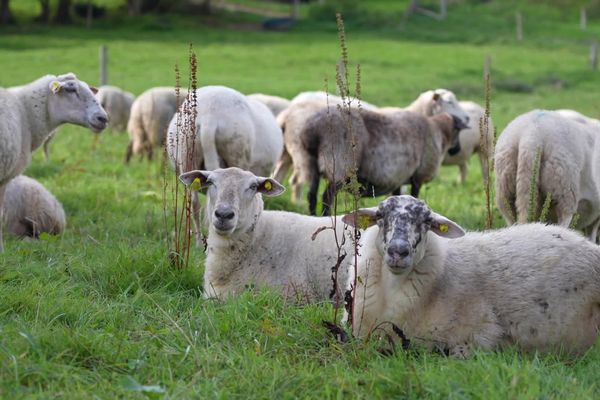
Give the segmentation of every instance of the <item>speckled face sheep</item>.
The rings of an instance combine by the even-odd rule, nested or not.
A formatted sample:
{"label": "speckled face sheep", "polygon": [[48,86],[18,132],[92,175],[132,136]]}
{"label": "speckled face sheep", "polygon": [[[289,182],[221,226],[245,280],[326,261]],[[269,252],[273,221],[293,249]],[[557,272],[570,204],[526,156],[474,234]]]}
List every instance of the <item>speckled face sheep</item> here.
{"label": "speckled face sheep", "polygon": [[[182,174],[179,179],[194,190],[207,190],[206,218],[208,223],[207,256],[205,264],[204,285],[205,296],[221,298],[237,294],[252,286],[273,288],[289,299],[312,302],[329,300],[331,294],[335,299],[341,299],[341,289],[346,281],[350,254],[339,268],[336,289],[333,291],[332,268],[336,265],[338,255],[333,228],[315,234],[320,228],[329,227],[335,222],[337,237],[341,239],[344,234],[344,225],[339,218],[319,218],[281,211],[263,211],[262,195],[273,196],[280,194],[285,189],[273,179],[260,177],[236,167],[211,171],[193,171]],[[342,244],[342,251],[346,253],[348,245]]]}
{"label": "speckled face sheep", "polygon": [[[94,95],[96,89],[92,88],[86,83],[77,79],[74,74],[69,73],[64,75],[56,76],[51,75],[45,76],[29,84],[8,90],[0,88],[0,141],[3,145],[0,151],[0,207],[2,206],[6,185],[8,181],[23,172],[31,160],[31,152],[42,145],[53,130],[63,123],[71,123],[90,128],[95,132],[99,132],[106,127],[108,120],[107,114],[98,103]],[[4,247],[0,230],[0,250]]]}
{"label": "speckled face sheep", "polygon": [[577,228],[585,230],[590,240],[596,241],[600,220],[600,125],[597,121],[575,112],[534,110],[514,119],[504,130],[498,140],[495,153],[496,187],[496,198],[497,204],[508,224],[527,222],[530,212],[530,199],[531,183],[534,176],[536,153],[540,156],[538,180],[536,187],[537,203],[535,207],[535,219],[539,214],[546,196],[550,196],[551,202],[548,219],[566,227],[570,226],[574,215],[578,215]]}
{"label": "speckled face sheep", "polygon": [[562,351],[570,353],[582,353],[594,344],[600,324],[600,248],[573,231],[557,226],[538,224],[525,224],[494,231],[466,233],[457,224],[434,212],[421,201],[409,196],[397,196],[386,199],[376,208],[360,210],[343,218],[345,222],[363,228],[371,226],[362,236],[357,279],[349,278],[348,287],[354,289],[352,328],[355,335],[362,337],[383,333],[398,338],[394,325],[410,340],[431,349],[440,349],[456,356],[467,356],[474,348],[492,349],[505,345],[515,345],[529,351]]}

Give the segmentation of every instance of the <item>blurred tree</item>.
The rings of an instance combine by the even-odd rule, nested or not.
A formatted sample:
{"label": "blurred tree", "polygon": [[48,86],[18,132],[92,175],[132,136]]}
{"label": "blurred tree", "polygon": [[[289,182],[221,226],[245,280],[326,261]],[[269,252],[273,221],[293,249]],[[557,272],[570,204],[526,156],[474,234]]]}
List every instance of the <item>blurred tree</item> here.
{"label": "blurred tree", "polygon": [[41,22],[46,24],[49,22],[50,18],[50,0],[39,0],[41,11],[39,15],[35,18],[36,21]]}
{"label": "blurred tree", "polygon": [[0,0],[0,24],[5,25],[11,23],[15,22],[14,21],[12,14],[9,7],[9,0]]}
{"label": "blurred tree", "polygon": [[55,16],[54,21],[59,24],[67,24],[71,23],[71,0],[59,0],[58,3]]}

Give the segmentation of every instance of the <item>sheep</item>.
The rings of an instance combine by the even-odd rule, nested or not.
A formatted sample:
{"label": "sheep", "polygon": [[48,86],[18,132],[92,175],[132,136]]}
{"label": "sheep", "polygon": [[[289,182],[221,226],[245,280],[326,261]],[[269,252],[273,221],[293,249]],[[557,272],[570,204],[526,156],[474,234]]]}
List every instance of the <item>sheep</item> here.
{"label": "sheep", "polygon": [[[498,140],[495,153],[496,187],[496,199],[498,207],[508,224],[527,222],[531,210],[537,216],[542,203],[548,195],[550,199],[549,221],[555,222],[564,227],[570,226],[574,215],[578,214],[577,229],[583,229],[592,241],[596,240],[600,218],[600,181],[598,177],[600,161],[600,140],[598,136],[600,126],[591,119],[589,123],[584,123],[560,113],[542,110],[533,110],[514,119],[504,130]],[[530,207],[530,192],[535,186],[537,202]],[[539,153],[539,174],[535,174],[536,159]],[[538,181],[532,183],[533,175],[538,175]]]}
{"label": "sheep", "polygon": [[488,122],[487,127],[481,126],[486,129],[485,134],[485,149],[480,148],[481,137],[480,125],[485,117],[485,109],[476,103],[469,101],[461,101],[457,104],[468,114],[470,123],[469,127],[461,131],[459,135],[460,150],[456,153],[447,152],[441,165],[458,165],[460,173],[460,183],[465,183],[468,170],[468,161],[473,153],[479,153],[480,163],[483,177],[487,176],[486,166],[487,164],[485,160],[492,158],[494,152],[493,148],[494,142],[494,129],[492,120],[488,116]]}
{"label": "sheep", "polygon": [[255,93],[246,96],[249,98],[259,101],[264,104],[268,107],[275,117],[278,115],[291,104],[290,100],[278,96],[268,95],[260,93]]}
{"label": "sheep", "polygon": [[317,234],[323,227],[332,227],[334,219],[325,217],[311,217],[289,212],[264,210],[262,196],[277,196],[285,190],[275,179],[256,176],[248,171],[233,167],[211,171],[190,171],[181,175],[180,180],[195,191],[207,190],[206,218],[209,225],[204,277],[204,294],[206,298],[223,298],[240,293],[250,286],[269,287],[279,291],[287,298],[293,300],[320,301],[330,299],[330,293],[334,293],[334,299],[341,300],[341,290],[347,279],[350,255],[342,260],[337,272],[337,287],[333,292],[332,270],[338,259],[335,234],[341,243],[342,251],[350,253],[343,239],[345,230],[340,217],[336,218],[335,232],[331,229],[326,229]]}
{"label": "sheep", "polygon": [[[127,125],[130,113],[130,109],[135,97],[132,93],[124,91],[118,87],[105,85],[106,86],[100,86],[96,95],[97,100],[107,113],[109,117],[108,128],[120,131],[124,131]],[[43,151],[45,160],[49,162],[49,146],[57,131],[53,131],[43,143]]]}
{"label": "sheep", "polygon": [[[223,167],[236,166],[264,176],[270,175],[283,150],[283,139],[281,131],[268,107],[259,101],[248,97],[231,88],[220,86],[208,86],[197,89],[195,96],[196,110],[191,109],[195,101],[187,100],[169,124],[167,146],[167,153],[179,173],[201,168],[211,170]],[[193,192],[192,199],[193,211],[198,245],[200,245],[200,206],[197,193]],[[195,137],[190,137],[190,130],[195,125]]]}
{"label": "sheep", "polygon": [[[292,187],[292,201],[296,202],[300,197],[301,185],[310,181],[304,180],[310,176],[308,169],[308,160],[303,159],[302,154],[296,151],[300,146],[299,132],[303,130],[306,121],[325,104],[325,98],[332,105],[341,104],[341,98],[334,95],[325,96],[326,92],[305,92],[292,99],[292,104],[277,117],[278,121],[284,133],[285,148],[282,157],[278,162],[274,174],[274,178],[282,181],[293,164],[293,172],[290,178],[290,183]],[[453,92],[445,89],[435,89],[421,93],[407,108],[387,107],[378,108],[368,103],[361,102],[361,108],[379,112],[387,115],[394,114],[400,111],[408,111],[427,116],[431,116],[445,112],[453,115],[462,120],[465,126],[468,125],[470,117],[460,105]],[[357,106],[356,100],[352,100],[351,105]],[[462,157],[460,150],[455,157]]]}
{"label": "sheep", "polygon": [[32,237],[36,238],[43,232],[55,235],[60,234],[64,231],[66,225],[65,214],[61,204],[45,187],[35,180],[26,176],[20,175],[7,182],[3,205],[4,217],[3,222],[9,233],[19,237]]}
{"label": "sheep", "polygon": [[302,92],[297,95],[291,100],[291,104],[294,104],[308,102],[316,102],[327,103],[333,105],[341,105],[348,104],[352,107],[359,107],[364,109],[375,110],[379,108],[372,104],[357,98],[349,96],[343,98],[339,96],[323,91],[309,91],[307,92]]}
{"label": "sheep", "polygon": [[336,192],[352,175],[355,168],[358,182],[362,187],[362,195],[380,195],[396,191],[404,184],[411,183],[411,195],[417,196],[422,184],[431,181],[436,175],[446,151],[451,148],[459,148],[458,133],[464,126],[460,119],[447,113],[426,117],[412,112],[402,111],[384,114],[366,110],[345,110],[322,108],[308,119],[299,133],[300,147],[290,152],[298,159],[304,160],[307,164],[298,170],[309,175],[297,177],[302,181],[307,180],[311,182],[308,198],[310,213],[314,215],[316,211],[316,198],[321,172],[328,182],[328,186],[323,195],[323,213],[328,216],[329,208]]}
{"label": "sheep", "polygon": [[187,90],[180,90],[178,95],[175,87],[156,87],[147,90],[135,99],[132,105],[129,120],[127,124],[127,129],[130,139],[126,152],[125,161],[128,164],[133,154],[142,154],[146,153],[148,160],[152,160],[154,147],[162,146],[165,141],[168,126],[172,118],[187,95]]}
{"label": "sheep", "polygon": [[352,314],[352,331],[358,338],[380,333],[395,339],[401,332],[409,340],[430,349],[444,350],[457,357],[466,357],[475,349],[491,350],[507,345],[515,345],[524,350],[546,352],[557,350],[575,354],[582,353],[594,344],[600,323],[600,248],[573,231],[554,225],[547,226],[541,223],[517,225],[499,230],[467,233],[456,223],[433,211],[423,202],[410,196],[393,196],[380,203],[378,207],[360,210],[343,218],[344,222],[363,229],[370,226],[362,236],[356,279],[351,268],[347,288],[354,293],[353,305],[343,317],[347,322]]}
{"label": "sheep", "polygon": [[[23,172],[31,160],[31,152],[40,147],[49,134],[60,125],[64,123],[71,123],[87,127],[98,133],[106,127],[108,120],[107,114],[98,103],[94,95],[96,89],[81,81],[71,73],[57,76],[47,75],[19,88],[9,90],[0,88],[0,141],[2,145],[0,149],[0,214],[2,214],[4,198],[7,183],[12,179]],[[0,228],[0,251],[3,250],[2,230]]]}

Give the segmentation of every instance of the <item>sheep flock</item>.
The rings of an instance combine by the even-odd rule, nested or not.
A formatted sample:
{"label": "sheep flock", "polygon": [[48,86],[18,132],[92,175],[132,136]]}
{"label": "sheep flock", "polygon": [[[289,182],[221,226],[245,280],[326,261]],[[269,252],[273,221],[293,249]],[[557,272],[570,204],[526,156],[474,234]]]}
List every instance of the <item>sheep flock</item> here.
{"label": "sheep flock", "polygon": [[[188,91],[170,87],[152,87],[138,96],[115,86],[95,88],[71,74],[48,75],[18,87],[0,89],[0,249],[4,250],[2,231],[18,237],[38,238],[41,233],[59,235],[65,231],[69,217],[56,197],[35,180],[22,175],[31,160],[31,153],[43,145],[45,153],[60,124],[70,123],[86,127],[96,134],[105,129],[129,134],[129,144],[124,151],[126,164],[136,155],[150,162],[162,153],[169,173],[179,178],[191,195],[190,226],[197,239],[191,251],[201,252],[206,231],[203,296],[221,301],[253,288],[271,288],[293,304],[328,303],[344,310],[345,327],[357,338],[385,337],[404,340],[458,357],[467,357],[475,350],[493,350],[511,345],[527,351],[581,354],[594,344],[600,324],[600,249],[597,244],[600,221],[600,121],[571,110],[533,110],[514,117],[495,141],[489,112],[473,101],[460,101],[450,89],[425,88],[410,105],[375,105],[360,99],[316,91],[305,91],[290,99],[266,93],[247,94],[225,86],[207,86]],[[508,226],[504,228],[471,233],[418,198],[424,185],[434,185],[441,166],[458,166],[460,182],[465,183],[470,157],[478,152],[485,178],[489,160],[494,160],[496,204]],[[302,203],[302,193],[307,192],[307,214],[266,209],[263,198],[283,194],[287,180],[293,202]],[[356,198],[384,196],[376,207],[351,209],[343,215],[334,215],[339,192],[350,191]],[[325,183],[320,208],[317,196],[321,182]],[[544,212],[548,223],[534,222]]]}

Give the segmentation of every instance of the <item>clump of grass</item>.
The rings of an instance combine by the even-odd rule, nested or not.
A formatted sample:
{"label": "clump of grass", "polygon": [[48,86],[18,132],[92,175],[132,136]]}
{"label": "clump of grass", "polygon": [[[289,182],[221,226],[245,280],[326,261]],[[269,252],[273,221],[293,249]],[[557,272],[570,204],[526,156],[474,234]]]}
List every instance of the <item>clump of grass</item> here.
{"label": "clump of grass", "polygon": [[552,194],[550,193],[546,193],[545,199],[540,214],[539,221],[544,223],[548,221],[548,218],[551,205],[552,198]]}

